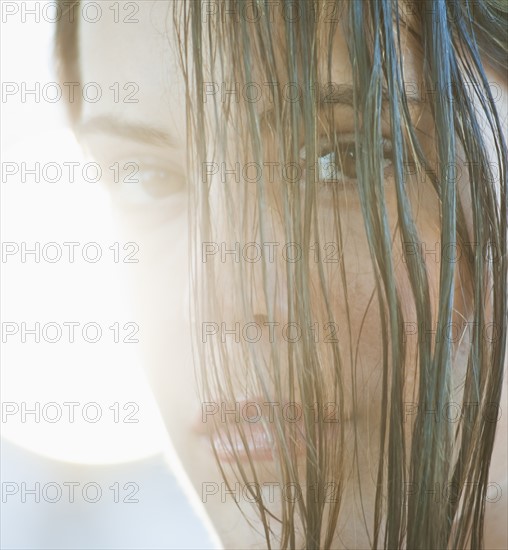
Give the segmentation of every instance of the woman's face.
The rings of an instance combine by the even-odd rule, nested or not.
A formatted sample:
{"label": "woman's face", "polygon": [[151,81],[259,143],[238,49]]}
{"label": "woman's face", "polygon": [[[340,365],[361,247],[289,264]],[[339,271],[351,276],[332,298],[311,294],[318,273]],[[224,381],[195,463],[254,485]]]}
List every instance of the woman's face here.
{"label": "woman's face", "polygon": [[[138,243],[140,263],[132,266],[134,292],[147,371],[177,454],[226,548],[265,547],[265,538],[243,486],[234,481],[235,495],[228,491],[218,469],[203,428],[207,415],[223,413],[222,404],[201,404],[197,391],[189,332],[188,306],[189,292],[188,221],[187,184],[203,174],[186,174],[186,111],[184,86],[174,46],[175,36],[172,17],[172,2],[136,2],[139,11],[127,23],[128,11],[120,15],[120,23],[105,17],[95,24],[80,20],[79,50],[83,83],[97,82],[104,92],[99,102],[84,102],[78,133],[92,156],[104,165],[103,173],[115,174],[109,167],[118,162],[120,166],[119,182],[111,184],[114,208],[125,230],[125,240]],[[353,182],[332,198],[326,188],[317,199],[323,243],[332,243],[321,253],[332,260],[324,265],[329,282],[341,277],[335,258],[340,254],[345,266],[349,313],[344,306],[344,290],[331,296],[338,326],[325,328],[326,316],[315,318],[323,350],[326,337],[337,337],[344,358],[356,353],[356,385],[359,397],[354,420],[359,436],[358,461],[360,471],[350,474],[355,480],[346,494],[349,504],[339,522],[341,534],[334,547],[368,547],[369,541],[364,525],[372,525],[377,461],[375,448],[378,440],[382,363],[378,310],[371,298],[376,288],[360,204]],[[428,178],[415,178],[407,168],[413,211],[427,257],[432,307],[436,307],[440,267],[439,244],[439,203]],[[414,39],[402,31],[405,79],[412,119],[426,153],[432,158],[434,137],[429,102],[431,97],[422,86],[421,53]],[[338,30],[332,60],[332,82],[344,90],[353,80],[346,42]],[[409,296],[402,306],[407,320],[415,318],[398,238],[393,240],[397,284],[402,296]],[[352,454],[351,422],[353,374],[346,368],[344,379],[346,457]],[[385,172],[388,218],[392,235],[397,231],[397,206],[392,170],[388,154]],[[354,108],[346,101],[333,107],[339,135],[354,135]],[[220,272],[222,247],[230,249],[244,237],[223,234],[223,240],[203,249]],[[409,423],[417,405],[413,372],[408,368],[404,390]],[[456,293],[457,326],[464,329],[463,319],[469,316],[467,291]],[[416,326],[408,321],[406,335],[410,365],[414,364]],[[270,492],[271,460],[262,460],[260,480]],[[340,210],[343,245],[337,248],[333,222],[336,209]],[[231,88],[231,83],[212,82],[208,93],[222,93],[222,87]],[[237,509],[235,497],[258,530],[253,530]],[[274,222],[272,238],[284,245],[285,239]],[[389,119],[384,115],[383,137],[390,141]],[[224,282],[216,293],[231,294],[231,282]],[[239,318],[224,312],[227,329]],[[276,260],[267,266],[276,269],[282,246],[274,249]],[[283,326],[286,314],[282,304],[276,314]],[[501,88],[506,101],[506,83],[491,75]],[[258,458],[266,458],[263,441],[259,441]],[[459,264],[458,278],[467,290],[467,282]],[[218,336],[211,324],[208,337],[221,337],[220,319]],[[355,494],[361,485],[364,510]],[[319,274],[317,268],[311,273],[317,285]],[[466,205],[465,186],[458,188]],[[256,401],[256,396],[245,396],[241,400]],[[246,101],[240,85],[239,101]],[[107,14],[109,1],[100,5]],[[273,492],[274,510],[278,492]],[[222,174],[213,175],[218,183]]]}

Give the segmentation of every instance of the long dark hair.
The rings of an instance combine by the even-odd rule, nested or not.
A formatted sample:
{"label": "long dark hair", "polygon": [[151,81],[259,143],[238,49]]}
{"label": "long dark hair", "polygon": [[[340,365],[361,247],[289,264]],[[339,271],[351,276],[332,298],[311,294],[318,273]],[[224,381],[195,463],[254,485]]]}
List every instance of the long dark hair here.
{"label": "long dark hair", "polygon": [[[486,75],[484,62],[506,77],[508,5],[503,1],[437,0],[402,2],[395,0],[322,0],[297,2],[298,14],[274,24],[268,0],[253,1],[249,17],[212,17],[201,1],[173,2],[183,71],[186,82],[190,173],[199,174],[192,183],[191,233],[196,247],[192,267],[197,318],[203,321],[222,319],[231,306],[217,290],[226,280],[237,299],[233,309],[242,322],[256,322],[279,323],[276,303],[283,302],[289,324],[303,326],[317,317],[331,323],[346,319],[345,348],[334,340],[326,348],[305,330],[296,341],[258,346],[244,340],[232,348],[218,338],[204,345],[200,325],[196,333],[203,401],[236,402],[239,393],[302,403],[305,449],[302,460],[297,452],[297,426],[275,413],[271,433],[278,480],[283,485],[302,483],[323,493],[331,481],[337,490],[333,502],[312,498],[282,501],[277,514],[261,493],[254,493],[268,547],[295,548],[298,532],[303,532],[306,548],[330,548],[339,532],[347,488],[347,472],[357,466],[359,430],[352,425],[352,457],[346,456],[346,436],[342,424],[331,428],[315,420],[311,403],[337,402],[341,416],[349,394],[353,413],[358,406],[358,349],[366,327],[351,328],[351,293],[343,260],[339,262],[334,280],[320,262],[313,266],[311,244],[322,243],[322,210],[316,171],[308,168],[318,157],[319,137],[324,132],[339,150],[333,115],[321,121],[314,87],[320,78],[332,82],[333,43],[340,27],[347,41],[353,77],[350,100],[354,107],[354,130],[356,189],[376,283],[365,316],[370,315],[369,335],[382,343],[381,403],[376,445],[375,506],[371,526],[365,522],[372,548],[482,548],[488,475],[497,423],[485,412],[499,406],[506,354],[507,290],[507,149],[494,93]],[[465,250],[469,242],[496,251],[495,261],[486,262],[482,253],[463,254],[461,261],[440,261],[437,292],[429,282],[429,267],[422,247],[415,211],[422,174],[438,200],[440,245]],[[270,242],[282,234],[286,243],[299,243],[302,260],[271,265],[266,259],[248,266],[242,261],[219,266],[201,261],[203,243],[219,242],[225,234],[234,240]],[[410,113],[408,88],[403,73],[401,35],[407,32],[422,51],[422,84],[432,116],[434,144],[429,152]],[[288,101],[274,87],[269,110],[260,111],[254,101],[235,102],[232,95],[203,96],[209,82],[297,82],[304,92],[298,101]],[[275,157],[284,166],[301,166],[305,168],[299,180],[275,183],[263,172],[258,178],[216,182],[204,175],[204,165],[250,161],[259,167]],[[387,104],[397,219],[395,232],[390,226],[383,170],[382,102]],[[76,31],[63,17],[57,32],[57,48],[65,80],[76,57]],[[231,468],[218,461],[227,484],[233,474],[246,484],[258,479],[258,466],[251,459],[245,464],[233,450]],[[411,423],[405,422],[404,383],[409,372],[414,373],[417,410]],[[469,411],[456,422],[437,422],[429,411],[441,411],[454,401]],[[336,207],[330,222],[340,251],[346,225],[344,214]],[[468,328],[468,338],[451,338],[458,303]],[[218,13],[236,13],[246,4],[235,0],[217,0]],[[404,330],[410,322],[419,328],[414,353],[410,353]],[[327,191],[332,206],[338,203],[342,187],[336,184]],[[397,284],[401,263],[410,293],[403,295]],[[435,500],[430,489],[448,487],[448,498]],[[345,158],[337,156],[337,173],[344,173]],[[336,20],[323,21],[322,13],[341,14]],[[485,327],[494,327],[495,337],[485,338]],[[489,152],[485,136],[491,135],[495,150]],[[283,0],[282,6],[290,12],[296,2]],[[239,426],[246,450],[249,434]],[[224,214],[224,222],[219,230],[217,212]],[[426,327],[437,327],[430,337],[425,337]],[[333,302],[340,296],[341,314]],[[252,293],[253,281],[262,291]],[[429,489],[410,492],[409,486]]]}

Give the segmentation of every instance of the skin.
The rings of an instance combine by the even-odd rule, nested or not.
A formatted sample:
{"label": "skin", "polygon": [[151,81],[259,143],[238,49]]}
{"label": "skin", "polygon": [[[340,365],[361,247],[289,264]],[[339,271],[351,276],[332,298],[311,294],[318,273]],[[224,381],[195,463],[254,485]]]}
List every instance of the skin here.
{"label": "skin", "polygon": [[[200,417],[201,405],[196,388],[187,311],[189,289],[186,178],[196,177],[185,172],[186,132],[184,85],[171,44],[174,35],[169,2],[140,2],[137,24],[115,24],[110,16],[96,23],[82,23],[79,46],[83,82],[98,82],[104,93],[114,83],[137,82],[139,103],[114,102],[113,93],[106,93],[98,103],[84,103],[79,135],[88,152],[107,169],[115,162],[135,161],[142,167],[138,176],[145,182],[129,188],[127,183],[112,185],[114,210],[124,228],[126,241],[136,241],[140,247],[140,263],[133,268],[133,296],[137,304],[147,372],[178,458],[213,524],[225,548],[265,548],[266,542],[253,507],[242,501],[242,508],[259,532],[252,529],[240,513],[230,494],[221,494],[224,485],[207,442],[193,432],[193,426]],[[354,297],[350,315],[353,334],[358,333],[374,284],[359,203],[354,189],[348,188],[332,201],[325,190],[317,205],[322,213],[324,242],[334,240],[328,221],[334,208],[341,208],[343,233],[347,236],[344,253],[350,295]],[[359,479],[372,480],[375,466],[370,465],[369,447],[375,439],[380,399],[380,342],[367,331],[360,341],[361,365],[357,374],[364,397],[360,414],[356,418],[360,438]],[[507,514],[506,459],[506,414],[500,420],[490,479],[502,488],[503,496],[499,502],[487,505],[486,548],[503,548],[508,537],[502,519]],[[415,185],[413,203],[422,241],[432,244],[439,241],[438,203],[428,184]],[[333,547],[366,548],[370,543],[364,530],[360,507],[354,504],[338,523],[345,528]],[[334,50],[332,80],[339,84],[351,84],[351,69],[345,41],[339,33]],[[428,102],[411,104],[411,112],[423,144],[431,155],[433,135]],[[404,35],[403,45],[405,78],[420,83],[421,58],[415,45]],[[396,229],[396,201],[390,167],[385,172],[390,227]],[[336,111],[339,133],[354,132],[352,108],[341,106]],[[374,485],[364,480],[362,489],[368,524],[372,524]],[[396,245],[397,283],[402,295],[409,295],[408,283],[403,274],[400,245]],[[119,123],[156,128],[158,134],[144,132],[137,128],[136,139],[124,136],[117,130]],[[457,319],[467,314],[467,282],[460,271],[465,290],[456,294]],[[499,75],[489,72],[489,80],[495,80],[503,91],[501,113],[506,119],[508,84]],[[430,263],[429,272],[434,309],[438,289],[439,263]],[[406,380],[406,401],[414,401],[414,373],[409,369]],[[345,314],[336,295],[339,327],[344,326]],[[220,493],[203,498],[204,487],[218,487]],[[366,324],[377,322],[377,311],[371,307]],[[268,463],[260,476],[264,480],[270,480],[270,467]],[[407,300],[404,311],[410,319],[413,305]],[[332,282],[337,276],[332,265],[327,275]],[[275,236],[280,229],[275,218],[272,229]],[[346,340],[341,349],[348,358],[349,350]],[[348,493],[349,502],[356,502],[352,488]],[[350,414],[351,398],[346,400],[346,414]],[[346,374],[345,387],[351,387],[352,381]],[[414,343],[409,342],[410,355],[414,353]],[[146,188],[159,197],[146,195]],[[103,2],[103,12],[107,13],[107,2]],[[461,191],[462,198],[467,205],[467,196]],[[502,410],[506,410],[506,390]],[[115,124],[104,123],[105,116]],[[282,307],[277,314],[284,319]],[[151,143],[141,137],[149,135]],[[167,194],[168,181],[172,192]]]}

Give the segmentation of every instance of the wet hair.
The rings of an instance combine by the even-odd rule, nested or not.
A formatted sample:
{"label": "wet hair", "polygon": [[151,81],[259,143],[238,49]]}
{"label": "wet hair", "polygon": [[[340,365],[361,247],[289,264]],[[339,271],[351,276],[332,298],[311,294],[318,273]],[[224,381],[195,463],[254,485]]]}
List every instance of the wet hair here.
{"label": "wet hair", "polygon": [[[79,20],[70,16],[79,5],[79,0],[75,0],[68,2],[61,2],[62,15],[57,21],[55,37],[55,58],[57,65],[57,72],[60,82],[81,82],[81,76],[79,60],[79,51],[78,38],[79,28],[78,24]],[[81,103],[78,96],[76,100],[67,104],[67,110],[71,123],[76,123],[79,119],[81,111]]]}
{"label": "wet hair", "polygon": [[[364,513],[364,525],[372,548],[481,548],[489,470],[497,424],[486,411],[499,407],[506,354],[507,284],[507,150],[496,97],[486,75],[486,65],[506,76],[508,5],[502,1],[438,0],[351,0],[298,2],[297,16],[272,19],[268,0],[252,3],[260,17],[211,17],[202,1],[174,2],[174,21],[187,93],[189,173],[200,174],[190,185],[192,199],[190,233],[195,248],[191,267],[196,316],[200,323],[221,321],[304,327],[314,320],[342,326],[340,340],[324,343],[307,330],[291,341],[242,339],[233,343],[218,338],[203,342],[201,323],[195,326],[202,401],[230,403],[259,394],[265,402],[301,403],[302,423],[288,422],[278,407],[266,427],[272,444],[277,481],[284,487],[314,487],[299,499],[281,499],[277,510],[258,488],[263,468],[249,456],[250,431],[244,423],[221,427],[230,461],[216,460],[227,484],[240,479],[255,501],[268,547],[295,548],[302,536],[305,548],[331,548],[339,537],[353,477],[362,505],[366,482],[375,484],[374,514]],[[343,255],[347,233],[347,208],[338,207],[354,194],[359,204],[375,282],[360,327],[352,324],[352,308],[356,305]],[[322,111],[316,98],[316,82],[332,83],[333,40],[341,32],[346,39],[352,71],[352,88],[337,92],[354,107],[353,149],[345,150],[335,129],[338,123],[332,109]],[[379,423],[366,437],[374,465],[374,481],[356,479],[364,435],[354,421],[355,413],[366,404],[357,376],[363,350],[371,342],[380,342],[380,390]],[[430,264],[419,246],[421,230],[416,214],[424,186],[439,204],[439,233],[441,245],[466,248],[468,243],[489,244],[496,261],[486,261],[481,253],[463,254],[460,261],[440,261],[437,286],[430,281]],[[202,245],[227,241],[272,243],[279,239],[298,245],[299,261],[225,262],[202,262]],[[430,146],[411,113],[402,62],[402,38],[410,35],[421,54],[421,76],[432,121]],[[208,85],[219,83],[298,83],[303,92],[297,101],[290,101],[274,86],[268,110],[253,101],[236,101],[233,95],[205,94]],[[62,19],[57,28],[57,48],[63,80],[78,79],[77,27]],[[298,171],[298,177],[272,177],[264,170],[257,177],[210,178],[206,169],[217,165],[262,167],[275,160]],[[391,228],[383,165],[386,156],[383,123],[389,128],[396,224]],[[314,259],[313,250],[324,246],[324,234],[332,234],[340,256],[335,270]],[[336,403],[341,420],[349,414],[353,420],[330,425],[315,417],[314,403]],[[415,377],[417,410],[411,422],[406,422],[405,383],[407,376]],[[429,411],[441,411],[453,402],[469,411],[456,421],[437,421]],[[331,161],[324,193],[319,158],[322,136],[327,138]],[[450,328],[458,317],[468,321],[469,337],[452,338]],[[236,13],[241,5],[233,0],[218,0],[219,13]],[[413,350],[403,331],[413,321],[420,334]],[[318,15],[326,3],[340,17],[330,23]],[[435,499],[434,487],[449,488],[447,499]],[[323,498],[331,482],[335,490],[332,503]],[[348,169],[355,177],[354,191],[346,183]],[[79,105],[72,105],[72,118],[79,118]],[[484,338],[486,326],[493,327],[492,338]],[[438,327],[428,338],[423,327]],[[486,136],[492,136],[493,150],[487,149]],[[403,291],[397,280],[407,280]]]}

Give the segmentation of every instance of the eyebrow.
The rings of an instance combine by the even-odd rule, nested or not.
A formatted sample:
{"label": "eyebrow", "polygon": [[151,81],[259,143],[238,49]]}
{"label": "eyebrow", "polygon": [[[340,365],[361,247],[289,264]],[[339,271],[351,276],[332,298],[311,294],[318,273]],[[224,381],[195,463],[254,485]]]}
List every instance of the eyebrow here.
{"label": "eyebrow", "polygon": [[[335,106],[345,106],[354,108],[354,87],[350,84],[339,84],[331,82],[323,84],[319,90],[320,94],[316,103],[319,111],[323,112],[328,108],[332,108]],[[275,115],[275,107],[270,107],[259,114],[264,126],[270,127],[274,125]],[[386,106],[390,99],[390,94],[387,88],[383,86],[381,90],[381,108],[384,113]],[[406,100],[409,104],[421,106],[424,102],[419,96],[415,95],[412,97],[405,93]],[[321,89],[331,84],[335,86],[335,93],[327,95],[330,97],[322,97]]]}
{"label": "eyebrow", "polygon": [[[319,94],[317,104],[319,110],[324,110],[328,107],[339,106],[346,106],[354,108],[354,87],[350,84],[339,84],[331,82],[322,84],[319,90]],[[425,102],[417,95],[409,95],[405,94],[406,99],[409,104],[421,106]],[[381,92],[381,99],[382,109],[385,109],[391,95],[386,87],[383,86]],[[275,107],[270,107],[260,113],[261,118],[269,120],[273,118],[275,114]],[[328,87],[333,86],[328,93],[322,91]]]}
{"label": "eyebrow", "polygon": [[[330,104],[333,105],[345,105],[353,107],[354,105],[354,87],[348,84],[337,84],[332,82],[324,85],[322,88],[326,88],[326,86],[330,86],[330,91],[326,95],[320,88],[319,103],[318,101],[319,106],[323,107]],[[385,103],[389,102],[391,95],[386,87],[382,87],[382,102]],[[406,98],[408,103],[421,104],[422,100],[417,96],[411,96],[406,93]]]}
{"label": "eyebrow", "polygon": [[98,116],[77,125],[77,133],[84,136],[96,133],[109,134],[131,140],[159,146],[176,147],[176,140],[166,132],[158,128],[148,125],[127,122],[110,116]]}

